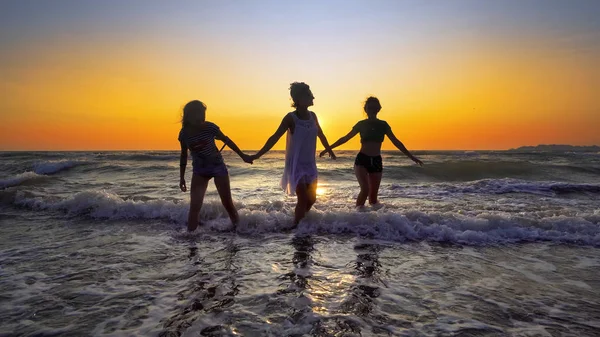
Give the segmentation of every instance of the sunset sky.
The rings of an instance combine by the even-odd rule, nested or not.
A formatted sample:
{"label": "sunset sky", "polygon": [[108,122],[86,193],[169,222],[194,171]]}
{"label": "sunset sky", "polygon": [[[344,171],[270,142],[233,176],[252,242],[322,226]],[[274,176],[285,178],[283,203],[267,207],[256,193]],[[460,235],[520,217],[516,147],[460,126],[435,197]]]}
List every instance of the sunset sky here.
{"label": "sunset sky", "polygon": [[[0,10],[0,150],[176,150],[181,109],[189,100],[200,99],[208,106],[207,119],[214,122],[244,150],[259,149],[291,109],[288,86],[292,81],[308,82],[315,96],[315,111],[330,142],[346,134],[357,121],[363,118],[362,103],[368,95],[376,95],[384,106],[379,117],[388,121],[397,137],[411,150],[471,149],[504,149],[526,145],[551,144],[600,145],[600,0],[405,1],[399,0],[330,1],[220,0],[205,1],[91,0],[54,1],[2,0]],[[358,136],[341,149],[358,149]],[[383,148],[394,148],[387,139]],[[276,149],[284,148],[283,137]]]}

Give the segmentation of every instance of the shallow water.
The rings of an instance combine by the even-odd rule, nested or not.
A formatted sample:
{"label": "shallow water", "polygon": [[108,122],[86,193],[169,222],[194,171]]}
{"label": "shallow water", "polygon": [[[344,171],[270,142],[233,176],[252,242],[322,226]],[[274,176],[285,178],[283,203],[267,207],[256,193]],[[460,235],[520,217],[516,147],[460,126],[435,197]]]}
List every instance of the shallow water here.
{"label": "shallow water", "polygon": [[289,230],[295,199],[283,196],[277,185],[283,162],[279,152],[250,167],[228,154],[234,198],[243,221],[234,233],[211,185],[200,219],[206,224],[194,235],[184,231],[189,196],[178,191],[178,160],[176,152],[138,153],[0,153],[0,335],[213,336],[595,336],[600,329],[600,197],[600,156],[592,154],[420,153],[426,168],[414,167],[396,153],[386,153],[380,207],[358,211],[351,205],[358,191],[351,170],[353,152],[341,152],[339,161],[319,160],[320,192],[315,208],[294,232]]}

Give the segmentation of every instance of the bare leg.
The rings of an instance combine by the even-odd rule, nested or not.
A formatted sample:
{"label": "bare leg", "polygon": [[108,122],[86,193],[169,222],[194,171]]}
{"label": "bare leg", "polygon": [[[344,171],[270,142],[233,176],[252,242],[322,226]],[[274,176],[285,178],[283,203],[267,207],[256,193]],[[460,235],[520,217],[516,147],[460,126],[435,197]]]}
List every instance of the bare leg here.
{"label": "bare leg", "polygon": [[190,203],[190,207],[188,215],[188,231],[194,231],[198,226],[198,218],[208,184],[208,181],[211,179],[199,175],[193,174],[191,183],[190,196],[191,196]]}
{"label": "bare leg", "polygon": [[215,185],[221,199],[222,203],[230,218],[233,225],[235,226],[239,221],[239,217],[236,209],[233,203],[231,195],[230,186],[230,180],[228,175],[223,176],[219,176],[214,178]]}
{"label": "bare leg", "polygon": [[374,173],[369,173],[368,177],[369,181],[369,203],[372,205],[378,203],[378,192],[380,184],[382,177],[382,172],[376,172]]}
{"label": "bare leg", "polygon": [[294,225],[298,225],[301,219],[304,218],[308,208],[308,184],[301,183],[296,186],[297,204],[295,210]]}
{"label": "bare leg", "polygon": [[316,194],[318,183],[316,178],[312,183],[308,185],[307,190],[307,205],[306,212],[310,211],[311,207],[313,206],[316,201]]}
{"label": "bare leg", "polygon": [[364,206],[366,200],[369,194],[369,184],[368,173],[365,167],[357,165],[355,164],[354,169],[357,180],[360,186],[360,191],[357,198],[356,202],[356,206]]}

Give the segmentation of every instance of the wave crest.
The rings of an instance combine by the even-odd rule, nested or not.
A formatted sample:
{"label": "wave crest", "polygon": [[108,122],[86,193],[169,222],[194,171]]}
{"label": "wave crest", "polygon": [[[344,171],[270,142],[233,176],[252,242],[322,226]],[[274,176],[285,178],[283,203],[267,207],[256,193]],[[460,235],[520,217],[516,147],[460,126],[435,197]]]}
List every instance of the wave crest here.
{"label": "wave crest", "polygon": [[595,194],[600,193],[600,184],[586,184],[548,181],[531,181],[507,178],[502,179],[485,179],[457,184],[438,183],[426,186],[411,184],[405,184],[393,183],[387,188],[392,191],[399,191],[401,195],[436,195],[441,193],[453,195],[462,194],[500,194],[521,193],[552,196],[561,194],[576,193],[582,193]]}
{"label": "wave crest", "polygon": [[84,163],[80,161],[64,160],[58,161],[49,161],[39,162],[34,164],[33,171],[38,174],[44,175],[48,175],[52,174],[68,169],[72,168],[79,165]]}
{"label": "wave crest", "polygon": [[[401,242],[415,241],[447,242],[457,244],[476,245],[501,244],[523,242],[548,241],[560,243],[600,246],[600,212],[597,210],[590,213],[574,216],[562,215],[539,218],[523,216],[482,213],[474,215],[465,215],[454,212],[424,212],[411,210],[400,212],[395,209],[384,207],[376,211],[366,212],[358,212],[352,208],[327,209],[326,205],[317,205],[301,223],[297,231],[307,234],[342,234],[365,235],[378,239]],[[126,200],[113,193],[102,191],[86,191],[62,200],[28,196],[21,192],[16,192],[14,204],[36,210],[54,210],[97,219],[156,219],[184,226],[187,218],[188,203],[174,200],[156,200],[142,201]],[[239,233],[249,235],[277,232],[288,229],[291,225],[293,208],[286,204],[265,202],[261,204],[251,205],[237,204],[241,220],[238,229]],[[228,231],[231,226],[226,213],[218,200],[206,200],[201,211],[201,219],[204,225],[202,230]]]}
{"label": "wave crest", "polygon": [[434,163],[427,163],[422,167],[389,165],[384,168],[386,176],[398,180],[403,180],[446,181],[452,182],[457,181],[470,181],[486,179],[512,178],[519,179],[539,179],[554,180],[569,175],[578,176],[583,175],[595,177],[600,176],[600,168],[593,166],[583,166],[548,164],[534,163],[526,161],[486,161],[464,160],[462,161],[450,161]]}
{"label": "wave crest", "polygon": [[6,179],[0,180],[0,189],[16,186],[20,185],[26,182],[37,180],[45,179],[44,175],[37,174],[37,173],[28,171],[14,176]]}

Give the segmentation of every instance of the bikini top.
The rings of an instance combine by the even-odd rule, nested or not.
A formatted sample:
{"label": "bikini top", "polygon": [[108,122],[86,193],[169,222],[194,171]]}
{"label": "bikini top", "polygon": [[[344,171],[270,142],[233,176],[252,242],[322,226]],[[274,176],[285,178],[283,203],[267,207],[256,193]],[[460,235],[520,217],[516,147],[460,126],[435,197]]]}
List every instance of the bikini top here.
{"label": "bikini top", "polygon": [[358,122],[352,129],[360,133],[361,143],[370,142],[383,142],[385,136],[387,132],[391,129],[388,123],[385,121],[377,119],[372,120],[370,119],[366,119]]}

